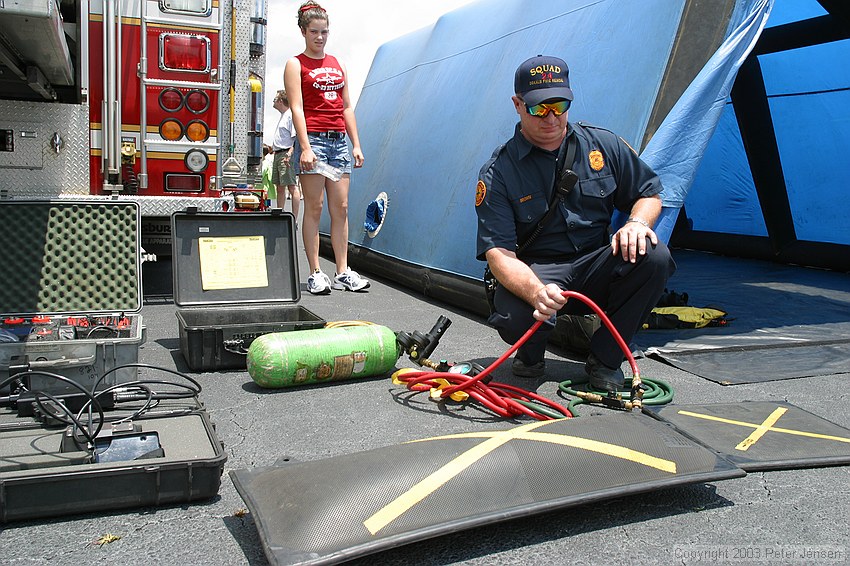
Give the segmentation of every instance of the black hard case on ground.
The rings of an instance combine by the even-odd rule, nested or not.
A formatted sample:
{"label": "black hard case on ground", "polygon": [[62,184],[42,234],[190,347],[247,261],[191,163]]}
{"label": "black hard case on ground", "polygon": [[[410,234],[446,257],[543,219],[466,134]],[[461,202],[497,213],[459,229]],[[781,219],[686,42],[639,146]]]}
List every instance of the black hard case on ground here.
{"label": "black hard case on ground", "polygon": [[300,283],[295,241],[295,220],[293,214],[279,210],[267,212],[249,213],[224,213],[188,211],[173,213],[171,222],[174,301],[176,305],[181,353],[192,371],[214,371],[224,369],[246,369],[246,350],[255,338],[267,333],[322,328],[327,321],[302,306],[294,304],[300,300]]}
{"label": "black hard case on ground", "polygon": [[[9,376],[10,363],[23,364],[30,369],[63,375],[89,389],[102,374],[118,366],[137,362],[139,347],[145,340],[141,312],[142,303],[139,207],[137,203],[114,200],[13,200],[0,202],[0,224],[4,233],[0,250],[0,328],[24,331],[10,323],[14,320],[25,320],[28,327],[36,317],[48,318],[53,324],[69,329],[82,320],[92,320],[91,326],[75,326],[73,339],[53,337],[45,340],[35,340],[23,333],[19,342],[0,343],[0,382]],[[30,378],[32,387],[53,393],[67,393],[75,390],[57,380],[34,374]],[[102,386],[136,379],[137,371],[132,367],[109,373]],[[96,327],[96,321],[104,318],[121,318],[129,324],[119,332]]]}
{"label": "black hard case on ground", "polygon": [[[109,462],[87,463],[85,451],[59,451],[67,427],[45,427],[31,419],[17,417],[11,410],[0,411],[0,522],[51,517],[115,509],[156,506],[209,499],[217,494],[227,457],[205,410],[195,399],[164,401],[146,415],[131,421],[144,433],[156,435],[164,453],[162,457]],[[108,418],[132,414],[132,410],[126,409],[122,412],[107,412]]]}
{"label": "black hard case on ground", "polygon": [[[88,391],[105,372],[118,368],[101,381],[98,390],[139,379],[138,362],[139,346],[144,340],[141,311],[142,296],[140,271],[139,204],[114,200],[77,200],[55,201],[0,201],[0,222],[5,234],[0,250],[3,277],[0,286],[0,323],[12,329],[9,319],[23,319],[34,328],[36,315],[68,327],[82,319],[121,318],[131,323],[117,337],[90,327],[75,327],[75,338],[57,337],[0,344],[0,382],[8,382],[10,361],[41,371],[70,379]],[[140,460],[125,454],[122,441],[108,445],[121,455],[95,462],[92,450],[65,442],[69,427],[55,421],[44,423],[22,410],[8,386],[0,394],[0,522],[209,499],[218,492],[226,455],[205,410],[195,398],[164,400],[139,415],[136,401],[104,412],[107,420],[129,419],[133,430],[113,433],[144,447],[154,438],[160,450]],[[33,375],[28,378],[28,390],[58,396],[80,390],[48,375]],[[101,450],[111,440],[105,435],[98,438]]]}

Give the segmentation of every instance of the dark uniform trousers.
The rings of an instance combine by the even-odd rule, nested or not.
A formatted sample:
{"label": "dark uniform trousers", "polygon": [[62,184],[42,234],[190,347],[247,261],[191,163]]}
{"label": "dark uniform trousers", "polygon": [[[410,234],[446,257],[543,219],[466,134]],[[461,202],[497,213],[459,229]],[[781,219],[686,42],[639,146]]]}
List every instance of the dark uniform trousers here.
{"label": "dark uniform trousers", "polygon": [[[528,262],[531,268],[544,284],[554,283],[562,289],[578,292],[590,298],[605,312],[627,345],[655,306],[663,293],[667,280],[676,269],[667,245],[661,242],[654,246],[648,241],[647,254],[638,257],[634,264],[623,260],[621,254],[613,255],[610,245],[568,262]],[[487,322],[496,329],[505,342],[513,345],[526,333],[535,321],[531,306],[499,285],[494,296],[494,310]],[[590,351],[606,366],[619,367],[625,355],[604,324],[593,336],[590,343]],[[517,351],[516,356],[526,364],[533,364],[544,358],[547,341],[555,326],[555,315],[538,329]],[[569,298],[568,302],[557,314],[586,314],[594,312],[579,299]]]}

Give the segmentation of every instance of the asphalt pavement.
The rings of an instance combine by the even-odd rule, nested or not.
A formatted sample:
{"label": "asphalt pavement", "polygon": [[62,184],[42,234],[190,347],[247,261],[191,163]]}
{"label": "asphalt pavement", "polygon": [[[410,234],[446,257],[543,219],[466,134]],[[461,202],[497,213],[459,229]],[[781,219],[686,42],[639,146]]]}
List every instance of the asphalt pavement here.
{"label": "asphalt pavement", "polygon": [[[513,426],[528,420],[506,421],[475,407],[445,410],[422,395],[406,395],[386,377],[291,389],[265,390],[256,386],[245,370],[191,373],[203,386],[201,397],[227,453],[219,494],[207,501],[10,523],[0,526],[0,563],[65,565],[100,564],[264,565],[268,563],[253,519],[227,473],[233,470],[270,466],[281,460],[314,461],[431,436]],[[636,496],[615,498],[479,527],[389,549],[351,562],[364,565],[629,564],[767,563],[780,564],[847,563],[850,546],[847,518],[850,507],[850,467],[840,466],[750,473],[743,478],[660,489]],[[374,278],[367,293],[335,292],[326,296],[310,296],[302,281],[300,304],[328,321],[365,320],[397,330],[428,332],[441,314],[452,320],[433,357],[455,361],[472,360],[488,366],[508,348],[481,318],[411,292],[388,281]],[[729,403],[741,401],[785,401],[850,429],[848,374],[832,375],[725,387],[646,357],[637,361],[643,376],[666,380],[675,390],[674,403]],[[167,264],[145,268],[148,292],[141,312],[148,336],[138,353],[140,362],[188,372],[179,348],[176,308],[167,292]],[[529,389],[563,403],[557,383],[583,375],[583,362],[555,349],[548,353],[547,376],[536,380],[513,378],[507,363],[495,370],[494,379]],[[301,279],[306,282],[306,263],[300,250]],[[405,356],[397,367],[415,367]],[[327,273],[333,271],[332,263],[322,260]],[[102,545],[106,534],[117,538]]]}

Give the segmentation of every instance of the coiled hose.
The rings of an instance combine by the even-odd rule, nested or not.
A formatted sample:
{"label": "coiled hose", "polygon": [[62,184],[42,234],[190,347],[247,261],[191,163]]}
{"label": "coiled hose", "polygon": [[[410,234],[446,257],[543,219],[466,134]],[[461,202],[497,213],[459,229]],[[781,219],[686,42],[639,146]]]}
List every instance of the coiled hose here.
{"label": "coiled hose", "polygon": [[[521,388],[498,382],[492,382],[489,377],[493,370],[504,362],[538,330],[544,321],[536,321],[522,337],[494,362],[474,377],[452,372],[420,371],[406,368],[393,373],[393,383],[403,385],[413,391],[429,391],[432,401],[449,399],[462,402],[472,398],[499,416],[509,418],[525,415],[540,420],[545,420],[574,417],[572,410],[576,405],[589,401],[580,397],[570,402],[567,407]],[[647,404],[662,404],[671,401],[673,393],[669,385],[659,380],[642,380],[635,360],[628,346],[605,313],[588,296],[572,291],[562,291],[562,296],[575,298],[587,304],[597,315],[612,335],[628,361],[633,375],[628,381],[633,393],[628,396],[628,408],[639,407],[642,399],[647,399]],[[588,397],[586,393],[576,390],[572,386],[587,381],[569,380],[559,384],[559,391],[569,394]]]}

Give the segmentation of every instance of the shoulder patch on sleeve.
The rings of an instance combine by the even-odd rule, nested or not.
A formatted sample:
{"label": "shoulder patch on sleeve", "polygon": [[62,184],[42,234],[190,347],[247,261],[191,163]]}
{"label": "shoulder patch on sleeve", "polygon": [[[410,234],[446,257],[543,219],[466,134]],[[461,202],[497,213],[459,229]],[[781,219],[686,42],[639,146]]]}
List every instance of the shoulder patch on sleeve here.
{"label": "shoulder patch on sleeve", "polygon": [[486,186],[483,180],[479,180],[476,187],[475,207],[480,206],[484,200],[487,191]]}
{"label": "shoulder patch on sleeve", "polygon": [[492,178],[492,167],[506,146],[506,144],[502,144],[495,149],[489,159],[481,168],[479,174],[479,179],[476,186],[476,191],[475,206],[477,207],[481,205],[486,197],[487,187],[485,179],[490,182]]}

